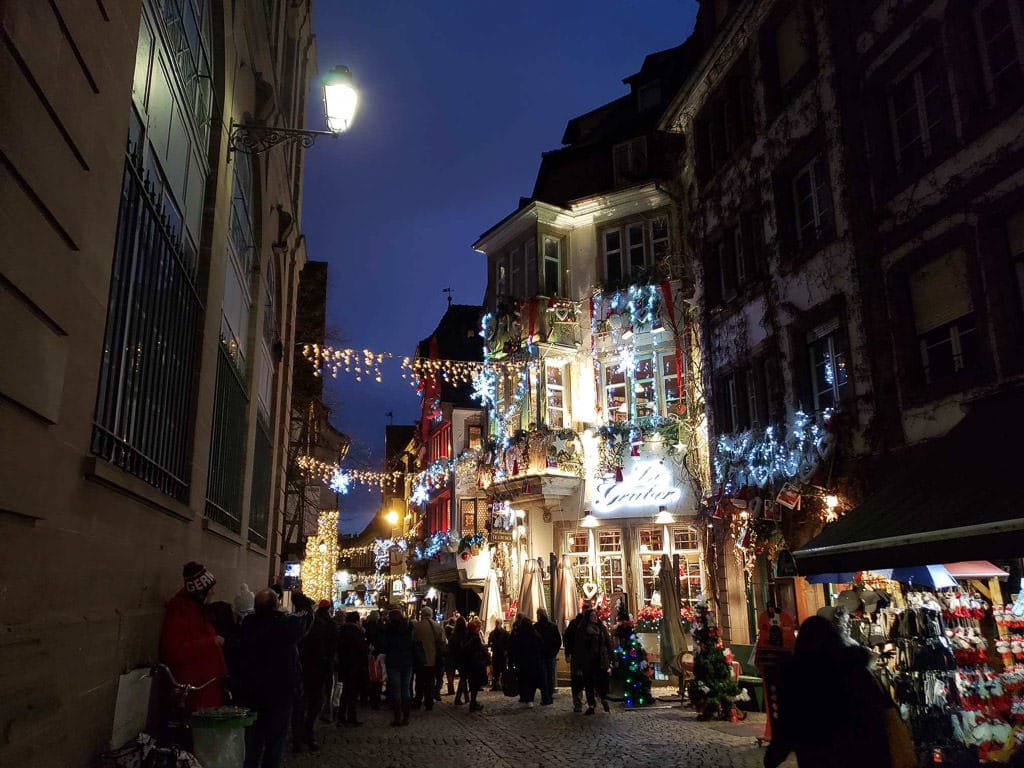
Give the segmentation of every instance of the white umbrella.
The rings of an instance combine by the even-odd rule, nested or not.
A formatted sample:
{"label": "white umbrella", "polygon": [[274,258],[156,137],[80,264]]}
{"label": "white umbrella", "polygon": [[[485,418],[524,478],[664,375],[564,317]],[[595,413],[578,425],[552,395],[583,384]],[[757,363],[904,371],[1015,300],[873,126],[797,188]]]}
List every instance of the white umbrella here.
{"label": "white umbrella", "polygon": [[493,629],[495,619],[504,617],[496,572],[492,568],[488,572],[485,580],[480,611],[480,618],[483,629],[484,637]]}
{"label": "white umbrella", "polygon": [[564,634],[567,625],[579,613],[580,599],[569,555],[562,555],[557,566],[554,576],[556,586],[553,609],[555,615],[551,617]]}
{"label": "white umbrella", "polygon": [[543,585],[543,580],[540,574],[537,561],[530,557],[524,564],[522,580],[520,590],[518,612],[535,622],[537,618],[537,609],[546,607]]}
{"label": "white umbrella", "polygon": [[683,656],[688,650],[685,634],[680,618],[680,607],[681,603],[678,580],[678,575],[674,572],[672,562],[668,555],[663,554],[658,578],[663,610],[660,638],[660,647],[662,667],[678,675],[682,674],[681,661]]}

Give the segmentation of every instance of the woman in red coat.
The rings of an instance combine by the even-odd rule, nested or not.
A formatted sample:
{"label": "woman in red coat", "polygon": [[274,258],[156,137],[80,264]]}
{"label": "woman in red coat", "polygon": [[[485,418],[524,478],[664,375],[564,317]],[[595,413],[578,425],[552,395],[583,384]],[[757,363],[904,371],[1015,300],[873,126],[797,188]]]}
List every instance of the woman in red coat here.
{"label": "woman in red coat", "polygon": [[183,567],[184,587],[167,602],[160,643],[160,660],[167,665],[177,682],[199,686],[214,678],[218,678],[215,682],[189,695],[186,704],[189,711],[224,705],[224,679],[228,671],[222,649],[224,641],[216,632],[206,613],[205,603],[216,580],[202,564],[191,562]]}

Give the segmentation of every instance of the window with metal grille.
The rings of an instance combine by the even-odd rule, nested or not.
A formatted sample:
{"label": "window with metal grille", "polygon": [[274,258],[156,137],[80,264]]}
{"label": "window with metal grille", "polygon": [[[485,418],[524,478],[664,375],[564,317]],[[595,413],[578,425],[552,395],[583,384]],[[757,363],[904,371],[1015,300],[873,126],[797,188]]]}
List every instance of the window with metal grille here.
{"label": "window with metal grille", "polygon": [[218,354],[218,361],[205,510],[206,517],[236,533],[241,532],[241,511],[246,449],[246,417],[248,402],[245,386],[227,350],[222,344]]}
{"label": "window with metal grille", "polygon": [[272,445],[268,427],[259,419],[255,434],[252,484],[248,528],[248,541],[262,547],[266,547],[268,530],[272,469]]}
{"label": "window with metal grille", "polygon": [[199,326],[202,307],[196,287],[199,238],[206,186],[210,95],[209,56],[210,22],[208,5],[196,0],[177,0],[158,5],[146,3],[141,17],[133,83],[128,145],[122,185],[91,447],[92,452],[182,502],[188,502],[192,435],[197,384]]}

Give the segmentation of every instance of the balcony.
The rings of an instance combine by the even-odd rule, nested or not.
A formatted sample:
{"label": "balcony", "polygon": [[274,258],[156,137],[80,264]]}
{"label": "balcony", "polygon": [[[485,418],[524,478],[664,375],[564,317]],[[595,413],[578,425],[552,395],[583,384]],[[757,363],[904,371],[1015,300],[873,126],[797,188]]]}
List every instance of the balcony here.
{"label": "balcony", "polygon": [[478,465],[478,484],[490,493],[503,494],[516,498],[519,502],[544,499],[553,501],[573,495],[581,487],[583,480],[583,448],[578,436],[573,430],[548,430],[547,428],[518,433],[505,444],[492,444],[491,450],[485,451]]}

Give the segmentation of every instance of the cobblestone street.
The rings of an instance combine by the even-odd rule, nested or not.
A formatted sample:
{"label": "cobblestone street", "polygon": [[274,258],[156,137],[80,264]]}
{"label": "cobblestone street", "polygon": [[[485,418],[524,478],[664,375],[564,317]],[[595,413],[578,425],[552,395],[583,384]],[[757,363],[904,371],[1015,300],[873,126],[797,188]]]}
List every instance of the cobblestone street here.
{"label": "cobblestone street", "polygon": [[[747,722],[737,724],[696,722],[693,711],[668,704],[629,712],[613,703],[611,713],[588,716],[573,714],[568,689],[561,689],[552,707],[521,708],[517,700],[490,692],[481,695],[484,711],[470,714],[465,706],[454,707],[447,696],[430,712],[413,710],[409,727],[390,728],[390,711],[360,711],[361,727],[339,727],[322,723],[318,725],[321,752],[289,756],[286,768],[313,768],[317,766],[350,766],[354,768],[481,768],[552,766],[599,766],[603,768],[665,768],[672,766],[691,768],[760,768],[764,752],[754,742],[763,732],[764,715],[751,715]],[[785,766],[796,766],[792,757]]]}

